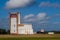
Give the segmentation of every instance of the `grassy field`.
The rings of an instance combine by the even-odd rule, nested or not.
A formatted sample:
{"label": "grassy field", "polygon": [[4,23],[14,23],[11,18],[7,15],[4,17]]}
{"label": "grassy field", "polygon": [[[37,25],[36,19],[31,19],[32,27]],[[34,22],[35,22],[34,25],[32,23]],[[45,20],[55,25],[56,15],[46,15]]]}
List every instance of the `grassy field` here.
{"label": "grassy field", "polygon": [[49,35],[47,34],[35,34],[33,35],[0,35],[0,40],[60,40],[60,34]]}

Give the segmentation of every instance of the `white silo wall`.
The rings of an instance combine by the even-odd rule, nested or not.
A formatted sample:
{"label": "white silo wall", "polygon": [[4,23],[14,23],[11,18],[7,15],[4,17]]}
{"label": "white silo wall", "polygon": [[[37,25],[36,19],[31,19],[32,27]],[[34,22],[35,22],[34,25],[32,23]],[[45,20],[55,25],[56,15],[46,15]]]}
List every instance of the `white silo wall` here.
{"label": "white silo wall", "polygon": [[18,34],[33,34],[33,30],[32,25],[24,24],[24,26],[18,26]]}
{"label": "white silo wall", "polygon": [[24,26],[18,26],[18,34],[26,34],[25,31],[25,30]]}
{"label": "white silo wall", "polygon": [[27,29],[33,29],[31,24],[24,24],[24,27]]}
{"label": "white silo wall", "polygon": [[17,24],[16,20],[18,19],[14,18],[11,18],[11,28],[10,33],[17,33]]}
{"label": "white silo wall", "polygon": [[20,24],[20,13],[18,13],[18,24]]}
{"label": "white silo wall", "polygon": [[29,34],[33,34],[33,29],[31,24],[26,24],[24,25],[26,33]]}

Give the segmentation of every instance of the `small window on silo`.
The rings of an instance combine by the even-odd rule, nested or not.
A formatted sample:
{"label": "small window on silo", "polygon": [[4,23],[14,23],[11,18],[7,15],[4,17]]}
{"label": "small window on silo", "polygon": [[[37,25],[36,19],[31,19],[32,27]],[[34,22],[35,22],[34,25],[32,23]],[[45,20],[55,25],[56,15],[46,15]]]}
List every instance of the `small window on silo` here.
{"label": "small window on silo", "polygon": [[15,33],[15,30],[14,31]]}
{"label": "small window on silo", "polygon": [[15,23],[14,26],[15,28]]}

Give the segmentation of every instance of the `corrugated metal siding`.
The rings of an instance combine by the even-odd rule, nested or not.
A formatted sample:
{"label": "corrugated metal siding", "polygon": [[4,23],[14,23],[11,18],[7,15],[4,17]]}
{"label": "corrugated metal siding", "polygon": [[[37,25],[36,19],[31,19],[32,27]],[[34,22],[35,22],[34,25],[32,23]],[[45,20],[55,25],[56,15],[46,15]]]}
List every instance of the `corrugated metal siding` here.
{"label": "corrugated metal siding", "polygon": [[25,34],[25,30],[24,26],[20,26],[19,28],[18,26],[18,34]]}
{"label": "corrugated metal siding", "polygon": [[18,34],[33,34],[33,32],[32,25],[26,25],[22,26],[19,27],[18,25]]}
{"label": "corrugated metal siding", "polygon": [[33,30],[32,25],[26,24],[24,25],[26,33],[29,34],[33,34]]}

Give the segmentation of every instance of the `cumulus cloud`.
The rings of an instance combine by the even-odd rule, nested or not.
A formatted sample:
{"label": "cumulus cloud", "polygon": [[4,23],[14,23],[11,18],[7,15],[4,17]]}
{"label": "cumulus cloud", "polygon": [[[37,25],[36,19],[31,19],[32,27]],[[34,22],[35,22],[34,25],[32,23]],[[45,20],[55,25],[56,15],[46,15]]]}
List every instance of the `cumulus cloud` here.
{"label": "cumulus cloud", "polygon": [[51,4],[48,2],[42,2],[41,1],[40,6],[49,6]]}
{"label": "cumulus cloud", "polygon": [[34,17],[34,14],[28,14],[30,15],[26,15],[24,18],[24,19],[28,19],[29,18]]}
{"label": "cumulus cloud", "polygon": [[42,20],[44,20],[46,16],[46,13],[39,13],[36,15],[33,14],[25,15],[23,19],[24,19],[24,22],[36,22]]}
{"label": "cumulus cloud", "polygon": [[41,2],[39,6],[42,7],[46,7],[44,6],[51,7],[60,7],[60,4],[56,3],[50,3],[49,1],[47,2]]}
{"label": "cumulus cloud", "polygon": [[31,4],[32,0],[10,0],[6,2],[6,8],[13,8],[24,7],[30,4]]}
{"label": "cumulus cloud", "polygon": [[46,17],[46,13],[40,13],[36,16],[38,20],[44,19]]}

